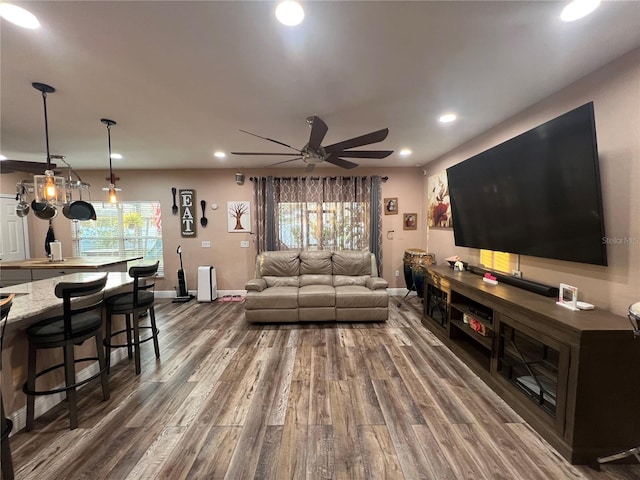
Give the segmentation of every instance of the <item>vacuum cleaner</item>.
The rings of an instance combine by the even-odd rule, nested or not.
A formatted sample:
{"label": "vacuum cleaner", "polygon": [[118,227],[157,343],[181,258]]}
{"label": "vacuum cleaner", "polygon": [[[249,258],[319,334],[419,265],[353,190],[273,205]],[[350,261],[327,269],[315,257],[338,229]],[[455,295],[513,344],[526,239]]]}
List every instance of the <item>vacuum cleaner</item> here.
{"label": "vacuum cleaner", "polygon": [[183,266],[182,255],[182,249],[180,244],[177,248],[177,253],[180,259],[180,268],[177,272],[178,281],[177,292],[177,296],[171,301],[174,303],[178,303],[187,302],[196,297],[189,294],[188,291],[186,277]]}

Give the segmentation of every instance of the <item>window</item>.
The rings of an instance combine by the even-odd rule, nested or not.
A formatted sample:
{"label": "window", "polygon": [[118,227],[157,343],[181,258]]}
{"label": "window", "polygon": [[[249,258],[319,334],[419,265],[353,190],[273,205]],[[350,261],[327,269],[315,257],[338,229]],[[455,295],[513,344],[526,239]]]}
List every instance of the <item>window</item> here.
{"label": "window", "polygon": [[494,270],[499,272],[510,273],[510,262],[511,258],[509,253],[492,251],[490,250],[480,250],[480,263],[486,268],[490,270]]}
{"label": "window", "polygon": [[160,260],[158,275],[163,275],[163,247],[162,240],[161,207],[159,201],[141,201],[137,202],[122,202],[122,208],[117,208],[109,204],[98,202],[92,202],[97,217],[96,221],[72,222],[73,256],[103,256],[107,257],[136,256],[143,256],[145,262]]}
{"label": "window", "polygon": [[317,250],[365,250],[369,248],[369,213],[368,204],[364,202],[283,202],[277,204],[277,212],[278,238],[281,246],[288,249]]}

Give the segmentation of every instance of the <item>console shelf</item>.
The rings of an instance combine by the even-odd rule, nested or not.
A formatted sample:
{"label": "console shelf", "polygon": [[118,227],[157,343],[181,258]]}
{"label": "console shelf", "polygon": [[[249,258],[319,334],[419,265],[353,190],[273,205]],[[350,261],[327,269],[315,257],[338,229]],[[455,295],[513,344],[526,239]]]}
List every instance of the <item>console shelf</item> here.
{"label": "console shelf", "polygon": [[569,461],[576,464],[592,463],[596,457],[636,446],[640,443],[640,409],[636,406],[640,395],[640,378],[634,366],[640,364],[640,344],[635,341],[626,318],[600,310],[574,312],[557,306],[554,298],[545,297],[504,284],[490,285],[483,282],[481,277],[468,272],[457,272],[445,266],[429,266],[425,276],[423,324],[428,328]]}

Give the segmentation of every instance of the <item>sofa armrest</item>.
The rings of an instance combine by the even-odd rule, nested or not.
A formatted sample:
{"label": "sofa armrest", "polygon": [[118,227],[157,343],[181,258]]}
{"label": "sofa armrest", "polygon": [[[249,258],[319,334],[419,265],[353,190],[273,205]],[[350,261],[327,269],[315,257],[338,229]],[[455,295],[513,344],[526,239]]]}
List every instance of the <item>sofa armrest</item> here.
{"label": "sofa armrest", "polygon": [[245,289],[248,291],[252,291],[261,292],[265,289],[267,288],[267,284],[265,280],[261,278],[256,278],[248,281],[245,285]]}
{"label": "sofa armrest", "polygon": [[367,279],[366,283],[366,287],[367,287],[372,290],[384,289],[388,288],[388,282],[382,278],[380,277],[371,277]]}

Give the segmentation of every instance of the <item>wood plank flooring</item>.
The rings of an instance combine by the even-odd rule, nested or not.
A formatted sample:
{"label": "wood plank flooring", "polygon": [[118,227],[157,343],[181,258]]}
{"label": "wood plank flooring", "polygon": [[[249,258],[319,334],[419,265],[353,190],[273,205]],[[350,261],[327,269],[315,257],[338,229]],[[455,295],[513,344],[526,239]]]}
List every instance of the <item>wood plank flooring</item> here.
{"label": "wood plank flooring", "polygon": [[372,324],[246,325],[241,302],[175,304],[159,300],[156,310],[160,333],[161,360],[156,361],[151,343],[143,345],[142,374],[135,377],[133,362],[125,361],[113,367],[110,377],[111,399],[103,403],[98,385],[89,385],[79,393],[79,428],[70,432],[64,403],[37,419],[34,432],[19,432],[10,438],[17,479],[313,479],[518,479],[640,479],[640,465],[605,465],[602,472],[569,464],[427,330],[420,324],[420,305],[415,297],[398,309],[392,300],[389,322]]}

